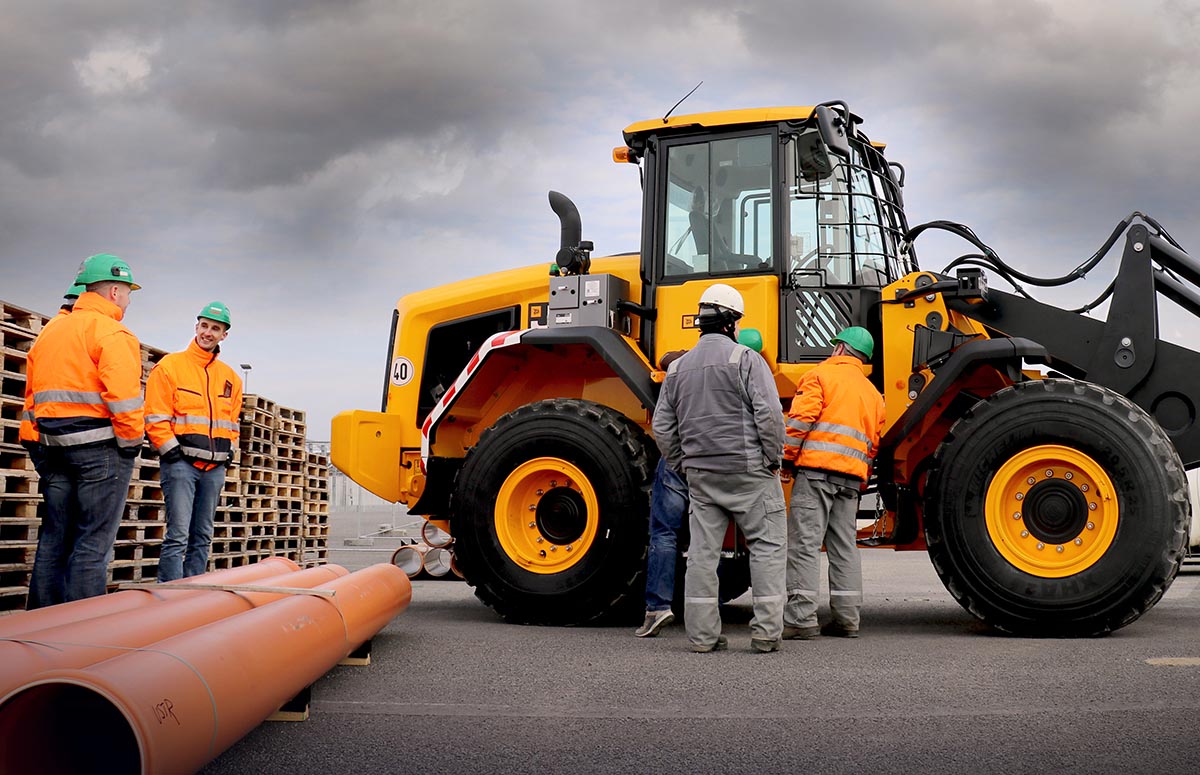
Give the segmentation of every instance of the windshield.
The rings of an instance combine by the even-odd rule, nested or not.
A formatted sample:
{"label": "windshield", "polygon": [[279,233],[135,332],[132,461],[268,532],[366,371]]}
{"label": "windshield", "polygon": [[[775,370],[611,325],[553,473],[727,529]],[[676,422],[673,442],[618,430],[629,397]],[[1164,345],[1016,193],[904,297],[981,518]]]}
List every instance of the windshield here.
{"label": "windshield", "polygon": [[853,143],[850,164],[835,156],[833,169],[817,161],[811,152],[813,129],[792,138],[793,151],[787,154],[789,191],[788,269],[792,286],[862,286],[881,287],[913,270],[911,265],[900,261],[897,255],[904,224],[895,193],[896,189],[881,155],[873,149],[866,151],[867,159],[858,143]]}

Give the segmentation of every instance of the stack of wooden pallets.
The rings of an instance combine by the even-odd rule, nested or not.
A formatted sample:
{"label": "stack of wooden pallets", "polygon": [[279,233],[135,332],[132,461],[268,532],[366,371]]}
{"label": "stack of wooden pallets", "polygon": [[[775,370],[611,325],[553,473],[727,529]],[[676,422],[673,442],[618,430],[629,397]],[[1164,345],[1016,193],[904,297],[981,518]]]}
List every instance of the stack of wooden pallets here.
{"label": "stack of wooden pallets", "polygon": [[[253,394],[244,396],[240,443],[226,477],[215,520],[210,569],[244,565],[268,556],[282,555],[308,566],[324,563],[327,549],[328,460],[309,461],[304,450],[304,412],[279,406],[269,399]],[[35,551],[42,507],[37,475],[17,438],[25,391],[26,355],[48,317],[0,301],[0,530],[0,612],[24,608]],[[110,584],[155,579],[166,524],[158,461],[147,445],[137,459],[110,569]],[[143,380],[166,351],[142,346]]]}

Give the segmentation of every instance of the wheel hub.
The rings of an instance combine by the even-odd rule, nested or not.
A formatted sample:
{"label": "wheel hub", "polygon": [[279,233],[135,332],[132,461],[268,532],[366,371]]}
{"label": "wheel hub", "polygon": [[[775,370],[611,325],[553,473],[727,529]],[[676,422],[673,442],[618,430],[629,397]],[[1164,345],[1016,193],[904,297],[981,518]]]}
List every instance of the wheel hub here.
{"label": "wheel hub", "polygon": [[1120,516],[1115,489],[1107,473],[1094,459],[1082,451],[1061,445],[1039,445],[1016,454],[1001,466],[988,485],[985,501],[986,524],[989,536],[998,552],[1017,569],[1042,578],[1061,578],[1079,573],[1093,566],[1112,545]]}
{"label": "wheel hub", "polygon": [[549,574],[561,572],[573,566],[588,552],[596,538],[599,522],[599,501],[594,489],[581,469],[568,461],[552,457],[542,457],[529,460],[519,465],[506,477],[497,494],[493,517],[498,542],[508,558],[523,569],[536,573]]}

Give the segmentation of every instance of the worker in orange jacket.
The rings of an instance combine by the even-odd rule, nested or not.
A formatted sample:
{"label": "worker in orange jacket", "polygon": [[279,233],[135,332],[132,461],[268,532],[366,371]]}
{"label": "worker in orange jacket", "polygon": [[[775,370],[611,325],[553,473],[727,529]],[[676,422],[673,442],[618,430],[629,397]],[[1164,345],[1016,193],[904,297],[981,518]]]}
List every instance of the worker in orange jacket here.
{"label": "worker in orange jacket", "polygon": [[133,291],[139,289],[126,262],[110,254],[96,254],[83,262],[75,282],[86,287],[70,314],[45,327],[28,354],[25,402],[21,437],[39,473],[46,507],[39,535],[27,607],[34,608],[104,594],[107,580],[107,566],[124,508],[133,466],[142,444],[144,433],[140,343],[121,322]]}
{"label": "worker in orange jacket", "polygon": [[231,321],[228,307],[216,300],[199,311],[193,339],[185,350],[167,355],[155,367],[148,378],[146,392],[147,433],[160,458],[162,487],[167,515],[167,529],[160,556],[157,580],[163,582],[205,573],[212,541],[215,515],[228,463],[237,442],[242,401],[242,382],[235,372],[218,358],[221,343],[227,337]]}
{"label": "worker in orange jacket", "polygon": [[[788,522],[787,600],[784,616],[784,639],[808,639],[820,634],[858,638],[862,597],[861,565],[856,540],[856,524],[859,499],[885,423],[884,399],[864,374],[862,365],[871,360],[875,346],[871,334],[861,327],[846,328],[833,339],[834,354],[802,376],[786,422],[784,469],[795,473]],[[832,620],[824,627],[818,627],[817,615],[821,544],[826,546]]]}

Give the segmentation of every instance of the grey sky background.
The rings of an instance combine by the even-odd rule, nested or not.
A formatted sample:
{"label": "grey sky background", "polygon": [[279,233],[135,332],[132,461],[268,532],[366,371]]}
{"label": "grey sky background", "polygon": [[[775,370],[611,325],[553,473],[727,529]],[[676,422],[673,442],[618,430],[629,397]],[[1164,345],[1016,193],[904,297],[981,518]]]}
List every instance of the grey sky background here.
{"label": "grey sky background", "polygon": [[[637,169],[609,160],[626,124],[661,115],[700,80],[705,83],[678,112],[846,100],[865,120],[863,129],[907,169],[906,204],[911,224],[942,217],[969,224],[1010,263],[1033,274],[1060,275],[1094,253],[1118,219],[1136,209],[1154,215],[1192,254],[1200,256],[1196,174],[1200,167],[1200,3],[1195,0],[845,2],[838,4],[688,0],[515,2],[340,0],[178,0],[0,1],[0,299],[50,314],[83,257],[106,250],[126,258],[142,285],[125,320],[146,344],[175,351],[191,338],[195,312],[211,299],[225,300],[235,316],[224,359],[253,364],[249,389],[309,413],[309,439],[328,439],[330,418],[341,409],[379,407],[390,311],[399,295],[464,277],[552,260],[560,231],[545,195],[552,188],[572,196],[599,255],[638,249],[640,197]],[[1043,291],[1039,297],[1069,307],[1090,299],[1116,272],[1115,252],[1082,288]],[[917,242],[923,267],[939,269],[968,246],[940,236]],[[1173,308],[1164,310],[1162,335],[1196,347],[1197,321]]]}

